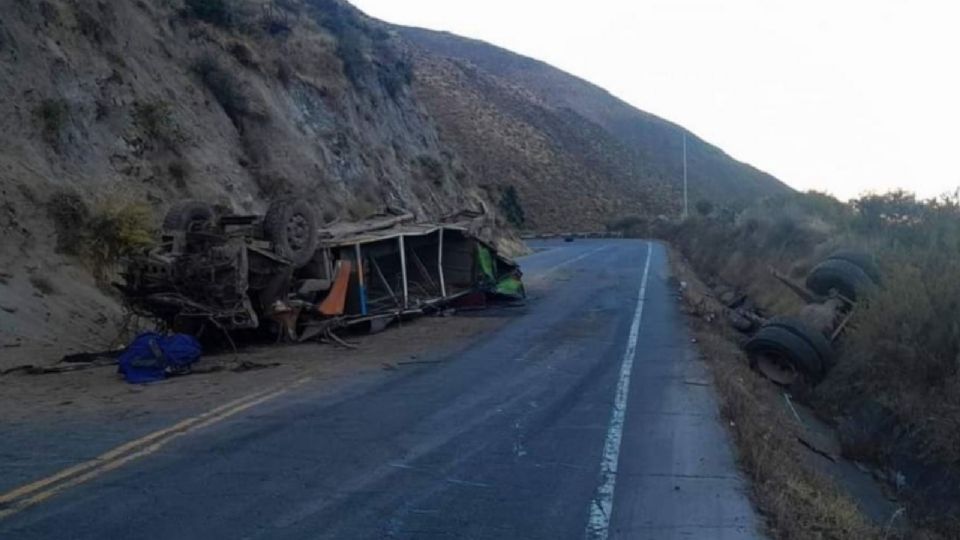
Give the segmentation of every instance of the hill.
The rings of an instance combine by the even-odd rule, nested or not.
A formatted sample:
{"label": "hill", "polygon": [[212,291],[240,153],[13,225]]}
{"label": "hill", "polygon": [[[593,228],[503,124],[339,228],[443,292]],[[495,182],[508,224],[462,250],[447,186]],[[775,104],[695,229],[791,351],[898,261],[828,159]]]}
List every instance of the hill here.
{"label": "hill", "polygon": [[632,174],[643,182],[660,183],[676,190],[682,175],[681,157],[683,134],[687,136],[689,185],[694,197],[724,200],[747,198],[784,193],[790,190],[774,177],[737,160],[680,126],[635,108],[599,87],[538,60],[526,57],[481,41],[470,39],[447,33],[414,28],[398,28],[400,34],[429,52],[462,64],[470,65],[486,74],[525,90],[534,101],[549,109],[571,118],[578,117],[589,124],[594,131],[603,130],[602,146],[610,147],[616,145],[622,154],[615,165],[619,165],[621,175]]}

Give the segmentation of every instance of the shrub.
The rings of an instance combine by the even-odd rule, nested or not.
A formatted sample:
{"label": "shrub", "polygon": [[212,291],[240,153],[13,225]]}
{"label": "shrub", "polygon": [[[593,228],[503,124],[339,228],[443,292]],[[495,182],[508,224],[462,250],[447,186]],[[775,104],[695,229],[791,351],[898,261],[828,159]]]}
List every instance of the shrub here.
{"label": "shrub", "polygon": [[417,157],[417,161],[422,173],[423,177],[432,182],[436,185],[440,185],[445,175],[442,163],[432,156],[424,154]]}
{"label": "shrub", "polygon": [[498,205],[501,211],[509,222],[517,227],[521,227],[525,222],[525,214],[516,189],[511,185],[502,190],[500,199]]}
{"label": "shrub", "polygon": [[168,172],[174,183],[177,188],[186,188],[186,181],[189,176],[189,168],[187,164],[181,161],[176,161],[168,164]]}
{"label": "shrub", "polygon": [[122,257],[151,245],[153,241],[153,229],[150,208],[142,203],[109,202],[92,212],[76,192],[64,190],[54,194],[47,202],[47,212],[54,224],[57,234],[57,249],[62,253],[81,257],[89,264],[95,277],[102,283]]}
{"label": "shrub", "polygon": [[112,38],[109,30],[105,27],[97,17],[84,10],[78,10],[75,16],[79,32],[93,42],[100,45]]}
{"label": "shrub", "polygon": [[83,233],[90,215],[89,209],[81,197],[75,192],[63,190],[53,194],[46,204],[47,213],[53,222],[55,228],[57,243],[56,247],[59,252],[72,255],[78,255],[83,248]]}
{"label": "shrub", "polygon": [[91,264],[94,275],[101,282],[105,280],[123,257],[148,247],[153,244],[153,235],[152,216],[149,207],[141,203],[108,203],[91,216],[86,231],[88,250],[86,254]]}
{"label": "shrub", "polygon": [[46,141],[53,146],[59,145],[62,132],[68,118],[69,112],[69,106],[65,100],[48,98],[43,100],[34,110],[34,115],[40,124],[43,136]]}
{"label": "shrub", "polygon": [[233,42],[228,49],[231,55],[242,65],[249,68],[256,68],[258,65],[254,53],[246,44],[239,42]]}
{"label": "shrub", "polygon": [[413,81],[413,70],[410,62],[405,59],[394,58],[395,54],[389,54],[387,63],[377,65],[378,71],[378,79],[391,98],[395,99],[401,95],[404,88],[408,87]]}
{"label": "shrub", "polygon": [[53,283],[48,277],[41,275],[35,275],[30,276],[29,280],[36,290],[45,295],[49,295],[58,292],[58,290]]}
{"label": "shrub", "polygon": [[163,101],[155,101],[151,102],[135,102],[133,116],[135,122],[141,129],[146,137],[163,145],[173,150],[177,149],[184,139],[184,135],[174,121],[171,112],[170,105]]}

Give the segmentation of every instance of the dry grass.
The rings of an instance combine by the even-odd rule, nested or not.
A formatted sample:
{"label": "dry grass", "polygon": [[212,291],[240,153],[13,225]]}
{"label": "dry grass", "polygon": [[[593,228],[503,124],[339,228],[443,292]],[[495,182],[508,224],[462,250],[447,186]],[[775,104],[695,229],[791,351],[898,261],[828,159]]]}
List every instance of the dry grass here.
{"label": "dry grass", "polygon": [[797,441],[798,427],[781,404],[781,396],[769,383],[761,379],[751,371],[733,336],[725,332],[722,317],[713,323],[705,322],[703,315],[716,313],[721,307],[706,294],[707,289],[675,250],[671,249],[671,265],[677,278],[687,284],[684,293],[685,310],[699,316],[690,318],[701,351],[710,366],[721,403],[721,412],[736,445],[739,465],[750,478],[754,503],[765,517],[771,537],[786,539],[822,538],[827,539],[864,539],[884,537],[883,532],[869,524],[854,502],[839,490],[832,480],[804,466]]}
{"label": "dry grass", "polygon": [[[844,448],[852,456],[883,467],[892,467],[891,454],[908,452],[926,465],[956,472],[960,458],[960,326],[954,322],[960,318],[960,205],[957,195],[922,202],[905,193],[868,196],[846,205],[820,194],[796,194],[776,200],[762,201],[746,209],[692,219],[673,230],[670,237],[695,268],[713,284],[724,284],[748,293],[751,299],[769,315],[791,313],[801,302],[769,276],[767,267],[774,266],[801,282],[811,267],[836,248],[859,248],[877,256],[884,279],[884,286],[860,303],[849,327],[837,344],[840,353],[837,365],[809,397],[812,405],[822,414],[833,418],[855,413],[866,404],[878,404],[892,412],[893,427],[867,448]],[[924,516],[930,505],[915,503],[910,506],[911,514],[924,520],[949,537],[960,537],[960,531],[949,515]],[[942,501],[956,507],[956,501]]]}
{"label": "dry grass", "polygon": [[868,522],[853,500],[840,491],[832,480],[804,465],[797,442],[795,425],[782,406],[780,396],[772,387],[749,370],[741,353],[734,343],[711,328],[701,325],[695,332],[713,373],[716,387],[721,400],[721,411],[728,424],[738,451],[739,464],[750,477],[755,503],[767,519],[771,535],[776,538],[789,539],[823,538],[852,539],[882,538],[882,532]]}

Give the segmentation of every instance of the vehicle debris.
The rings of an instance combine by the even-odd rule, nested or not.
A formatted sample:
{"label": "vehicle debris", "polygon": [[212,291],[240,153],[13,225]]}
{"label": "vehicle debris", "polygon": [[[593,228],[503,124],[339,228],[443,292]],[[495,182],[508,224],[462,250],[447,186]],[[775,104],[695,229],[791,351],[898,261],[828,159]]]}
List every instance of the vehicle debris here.
{"label": "vehicle debris", "polygon": [[246,332],[274,336],[277,341],[294,342],[312,339],[331,341],[350,347],[333,332],[348,329],[364,329],[374,333],[397,321],[462,305],[484,305],[491,299],[524,299],[525,295],[519,266],[472,232],[478,213],[462,212],[435,223],[416,222],[412,214],[391,210],[357,223],[333,223],[319,229],[313,209],[303,199],[286,199],[273,203],[265,215],[240,215],[197,201],[184,201],[173,206],[164,220],[159,246],[142,255],[128,258],[122,272],[123,282],[117,284],[132,312],[158,320],[164,330],[205,338],[212,334],[242,335]]}
{"label": "vehicle debris", "polygon": [[[881,285],[881,274],[871,255],[852,250],[839,250],[828,256],[810,271],[804,285],[797,284],[783,274],[771,268],[771,274],[806,303],[793,317],[775,317],[764,321],[744,345],[752,367],[770,380],[783,386],[814,386],[822,380],[835,363],[835,354],[833,345],[849,322],[855,310],[857,301],[874,288]],[[734,317],[730,321],[739,329],[744,328],[743,322]]]}
{"label": "vehicle debris", "polygon": [[168,375],[189,374],[192,365],[201,358],[201,346],[194,337],[184,334],[163,335],[155,332],[147,332],[137,336],[117,359],[118,371],[128,383],[147,383],[165,379]]}

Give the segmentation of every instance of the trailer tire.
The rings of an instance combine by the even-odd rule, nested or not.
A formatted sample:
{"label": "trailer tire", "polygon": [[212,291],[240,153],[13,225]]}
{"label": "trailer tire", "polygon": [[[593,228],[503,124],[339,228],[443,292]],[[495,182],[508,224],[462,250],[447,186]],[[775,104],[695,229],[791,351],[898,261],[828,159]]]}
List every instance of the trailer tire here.
{"label": "trailer tire", "polygon": [[821,332],[799,319],[788,317],[775,317],[768,321],[765,326],[775,326],[788,330],[806,341],[818,354],[823,371],[822,376],[835,365],[835,354],[829,339]]}
{"label": "trailer tire", "polygon": [[837,250],[828,256],[827,259],[842,260],[853,264],[859,267],[874,283],[878,285],[882,284],[882,275],[875,259],[871,254],[856,250]]}
{"label": "trailer tire", "polygon": [[779,326],[764,326],[745,344],[744,348],[750,360],[750,367],[775,382],[787,386],[794,385],[800,378],[798,374],[815,385],[822,377],[823,370],[817,351],[805,340],[792,331]]}
{"label": "trailer tire", "polygon": [[301,199],[287,199],[272,203],[265,217],[263,226],[266,239],[272,243],[275,252],[279,255],[290,260],[295,268],[299,268],[309,263],[313,257],[318,245],[318,226],[316,214],[310,204]]}
{"label": "trailer tire", "polygon": [[858,265],[843,259],[826,259],[814,267],[806,279],[806,287],[816,293],[823,296],[828,296],[831,290],[835,290],[850,300],[855,300],[865,292],[876,285]]}
{"label": "trailer tire", "polygon": [[162,228],[167,231],[185,231],[189,229],[192,224],[200,222],[208,222],[213,220],[214,214],[213,208],[208,204],[201,201],[193,200],[184,200],[176,203],[169,209],[165,216],[162,224]]}

